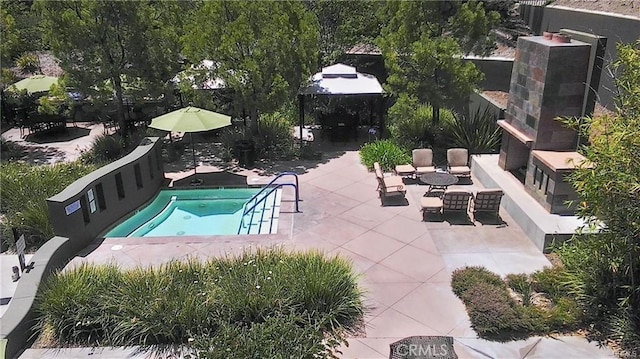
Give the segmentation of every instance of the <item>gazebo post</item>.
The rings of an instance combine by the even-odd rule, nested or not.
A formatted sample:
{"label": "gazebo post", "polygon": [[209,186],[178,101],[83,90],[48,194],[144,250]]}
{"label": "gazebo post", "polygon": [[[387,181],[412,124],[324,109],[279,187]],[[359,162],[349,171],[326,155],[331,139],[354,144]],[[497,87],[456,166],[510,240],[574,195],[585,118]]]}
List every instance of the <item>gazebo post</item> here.
{"label": "gazebo post", "polygon": [[300,147],[302,150],[303,142],[303,136],[304,116],[304,95],[300,94],[298,94],[299,106],[299,127],[300,143]]}
{"label": "gazebo post", "polygon": [[379,120],[378,118],[379,127],[380,139],[384,133],[385,124],[384,117],[384,97],[385,96],[381,95],[377,98],[379,98],[378,105],[378,112]]}

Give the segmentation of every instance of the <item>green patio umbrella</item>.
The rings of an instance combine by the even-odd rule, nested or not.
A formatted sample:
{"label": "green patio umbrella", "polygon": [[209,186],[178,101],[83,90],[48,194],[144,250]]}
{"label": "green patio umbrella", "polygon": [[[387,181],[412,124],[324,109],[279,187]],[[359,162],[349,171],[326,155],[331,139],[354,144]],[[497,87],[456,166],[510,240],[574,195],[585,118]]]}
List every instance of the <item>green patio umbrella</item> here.
{"label": "green patio umbrella", "polygon": [[166,131],[181,132],[186,132],[190,133],[192,145],[192,151],[194,166],[194,173],[196,173],[196,168],[195,151],[192,133],[213,130],[231,125],[231,117],[226,115],[194,107],[186,107],[160,116],[153,119],[149,127]]}
{"label": "green patio umbrella", "polygon": [[11,85],[9,88],[10,91],[14,89],[19,91],[24,90],[31,94],[41,92],[48,92],[51,86],[59,81],[57,77],[41,75],[34,75],[27,78],[21,80]]}

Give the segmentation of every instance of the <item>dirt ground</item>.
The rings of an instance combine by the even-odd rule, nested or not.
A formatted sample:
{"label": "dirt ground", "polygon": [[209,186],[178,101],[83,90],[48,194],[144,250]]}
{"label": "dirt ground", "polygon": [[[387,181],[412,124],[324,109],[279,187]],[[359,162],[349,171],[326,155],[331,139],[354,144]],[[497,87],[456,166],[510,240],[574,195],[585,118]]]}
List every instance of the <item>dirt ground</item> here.
{"label": "dirt ground", "polygon": [[606,12],[637,17],[640,18],[640,0],[557,0],[550,4],[552,6],[563,6],[572,8],[589,10]]}

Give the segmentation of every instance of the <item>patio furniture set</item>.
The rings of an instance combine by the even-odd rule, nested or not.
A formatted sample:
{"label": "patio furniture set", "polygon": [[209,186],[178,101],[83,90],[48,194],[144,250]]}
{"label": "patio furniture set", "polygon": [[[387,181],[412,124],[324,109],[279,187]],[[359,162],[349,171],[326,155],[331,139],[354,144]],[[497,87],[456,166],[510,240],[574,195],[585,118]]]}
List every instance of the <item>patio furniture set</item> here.
{"label": "patio furniture set", "polygon": [[468,178],[472,175],[468,163],[468,150],[463,148],[452,148],[447,151],[447,168],[437,168],[433,163],[433,153],[431,149],[413,149],[412,154],[412,164],[396,165],[395,170],[395,175],[385,177],[378,162],[374,163],[374,170],[378,183],[378,190],[381,201],[386,197],[406,194],[403,178],[411,178],[416,179],[429,186],[420,203],[423,218],[428,213],[436,213],[444,216],[446,212],[465,212],[473,221],[477,212],[490,212],[495,213],[497,219],[503,191],[499,189],[483,189],[473,193],[467,190],[459,189],[447,189],[451,185],[457,184],[460,178]]}

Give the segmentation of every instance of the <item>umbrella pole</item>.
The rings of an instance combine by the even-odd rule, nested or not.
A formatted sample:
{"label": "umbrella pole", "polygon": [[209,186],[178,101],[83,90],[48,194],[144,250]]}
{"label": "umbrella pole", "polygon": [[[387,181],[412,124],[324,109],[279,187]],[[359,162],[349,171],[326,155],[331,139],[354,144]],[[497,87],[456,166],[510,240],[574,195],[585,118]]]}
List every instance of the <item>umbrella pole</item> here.
{"label": "umbrella pole", "polygon": [[192,144],[192,154],[194,166],[194,175],[196,174],[197,170],[196,171],[197,165],[196,166],[195,148],[195,143],[193,139],[192,133],[190,133],[191,140]]}

